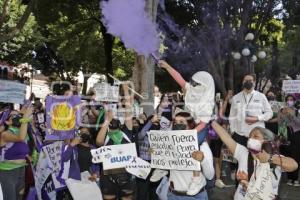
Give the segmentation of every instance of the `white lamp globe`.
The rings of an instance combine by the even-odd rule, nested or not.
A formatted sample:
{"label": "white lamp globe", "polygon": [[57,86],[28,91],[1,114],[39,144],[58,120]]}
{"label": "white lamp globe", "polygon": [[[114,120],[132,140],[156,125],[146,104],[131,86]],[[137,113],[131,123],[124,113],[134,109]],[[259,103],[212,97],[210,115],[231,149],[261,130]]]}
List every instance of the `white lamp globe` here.
{"label": "white lamp globe", "polygon": [[254,39],[254,34],[253,33],[249,33],[245,36],[245,40],[250,40],[250,41]]}
{"label": "white lamp globe", "polygon": [[261,59],[264,59],[266,56],[266,52],[265,51],[261,51],[258,53],[258,57]]}
{"label": "white lamp globe", "polygon": [[255,55],[254,54],[251,58],[251,62],[254,63],[257,61],[257,56]]}
{"label": "white lamp globe", "polygon": [[245,40],[253,40],[254,38],[254,34],[253,33],[249,33],[245,36]]}
{"label": "white lamp globe", "polygon": [[245,56],[249,56],[251,52],[250,51],[248,48],[244,48],[242,51],[242,55]]}
{"label": "white lamp globe", "polygon": [[234,54],[233,52],[233,57],[236,61],[237,60],[241,59],[241,54],[239,52],[235,52]]}

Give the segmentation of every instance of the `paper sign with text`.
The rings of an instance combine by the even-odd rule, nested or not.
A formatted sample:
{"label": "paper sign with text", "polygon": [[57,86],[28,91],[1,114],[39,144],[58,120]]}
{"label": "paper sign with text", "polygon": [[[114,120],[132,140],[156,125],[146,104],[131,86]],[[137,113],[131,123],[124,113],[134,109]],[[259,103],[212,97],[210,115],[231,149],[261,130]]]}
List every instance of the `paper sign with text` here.
{"label": "paper sign with text", "polygon": [[99,163],[103,162],[104,155],[107,153],[112,151],[111,147],[109,146],[103,146],[97,149],[93,149],[90,151],[93,158],[92,157],[92,162],[95,163]]}
{"label": "paper sign with text", "polygon": [[279,112],[281,108],[286,107],[286,103],[284,102],[270,101],[269,102],[270,104],[273,112],[278,113]]}
{"label": "paper sign with text", "polygon": [[0,80],[0,102],[10,103],[23,104],[26,97],[26,85],[14,81]]}
{"label": "paper sign with text", "polygon": [[113,86],[107,83],[96,83],[95,85],[94,83],[94,88],[96,95],[96,96],[95,100],[97,101],[114,102],[118,102],[119,100],[119,86]]}
{"label": "paper sign with text", "polygon": [[200,170],[200,162],[193,159],[192,157],[192,153],[199,150],[197,135],[196,130],[182,130],[178,131],[152,131],[148,132],[148,138],[150,143],[151,155],[151,164],[152,168],[166,169],[185,170]]}
{"label": "paper sign with text", "polygon": [[151,164],[144,160],[138,157],[132,157],[129,164],[128,165],[127,164],[125,168],[127,172],[139,178],[146,180],[151,171]]}
{"label": "paper sign with text", "polygon": [[98,200],[102,200],[102,194],[96,182],[91,182],[91,181],[87,179],[91,176],[89,172],[86,171],[81,173],[81,181],[72,179],[71,178],[67,180],[66,181],[67,186],[74,200],[85,200],[89,199],[91,200],[93,199]]}
{"label": "paper sign with text", "polygon": [[53,143],[45,146],[43,147],[43,151],[44,151],[46,155],[46,159],[48,160],[48,165],[51,170],[52,179],[54,183],[55,188],[57,189],[61,188],[65,186],[64,184],[57,180],[59,176],[62,166],[62,162],[61,158],[63,145],[63,141],[57,141]]}
{"label": "paper sign with text", "polygon": [[137,157],[137,154],[136,147],[135,143],[128,143],[130,144],[110,145],[96,149],[91,151],[93,158],[92,162],[96,163],[99,162],[103,162],[103,169],[106,170],[122,168],[123,168],[127,167],[125,166],[129,164],[133,156]]}
{"label": "paper sign with text", "polygon": [[283,82],[282,89],[285,93],[290,94],[296,93],[300,93],[300,80],[284,80]]}
{"label": "paper sign with text", "polygon": [[252,175],[252,176],[249,183],[245,197],[245,200],[261,199],[266,200],[271,200],[275,199],[275,196],[273,191],[272,176],[273,172],[271,171],[269,163],[260,163],[256,170],[259,170],[257,171],[256,172],[256,176]]}

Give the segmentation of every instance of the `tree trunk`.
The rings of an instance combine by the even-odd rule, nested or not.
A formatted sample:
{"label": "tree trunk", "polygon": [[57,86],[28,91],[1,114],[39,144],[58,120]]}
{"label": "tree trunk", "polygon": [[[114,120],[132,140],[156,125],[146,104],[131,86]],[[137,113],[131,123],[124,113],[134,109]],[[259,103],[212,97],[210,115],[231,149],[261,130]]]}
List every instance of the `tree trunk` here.
{"label": "tree trunk", "polygon": [[278,63],[279,52],[278,51],[278,42],[276,38],[274,38],[272,44],[272,66],[270,80],[271,78],[271,83],[275,85],[276,85],[280,78],[280,67]]}
{"label": "tree trunk", "polygon": [[[144,112],[148,115],[152,114],[154,110],[154,101],[153,92],[155,81],[155,66],[153,60],[150,58],[145,58],[145,56],[136,55],[135,60],[132,79],[135,87],[135,90],[139,93],[144,97],[141,101],[144,109]],[[157,9],[157,8],[159,1],[157,0],[146,0],[146,6],[145,8],[149,16],[154,21],[156,21]]]}
{"label": "tree trunk", "polygon": [[104,23],[100,22],[101,30],[102,35],[103,35],[104,42],[105,60],[105,68],[107,79],[109,83],[113,83],[113,79],[109,76],[107,75],[109,74],[113,75],[112,57],[112,52],[114,39],[115,39],[111,34],[107,33],[107,29],[106,28],[103,24]]}
{"label": "tree trunk", "polygon": [[89,77],[88,76],[84,76],[83,84],[82,89],[82,94],[85,95],[87,94],[87,85]]}

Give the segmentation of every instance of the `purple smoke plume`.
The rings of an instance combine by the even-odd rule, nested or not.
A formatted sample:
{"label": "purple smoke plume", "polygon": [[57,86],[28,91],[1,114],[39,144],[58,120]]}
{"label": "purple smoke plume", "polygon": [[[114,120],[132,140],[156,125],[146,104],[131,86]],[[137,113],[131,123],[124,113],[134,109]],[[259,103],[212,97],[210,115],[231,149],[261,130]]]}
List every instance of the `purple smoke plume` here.
{"label": "purple smoke plume", "polygon": [[101,5],[103,17],[103,21],[109,33],[119,37],[127,48],[131,48],[135,50],[138,54],[147,56],[152,53],[156,52],[159,48],[159,39],[157,35],[156,26],[151,20],[145,11],[145,0],[110,0],[101,2]]}

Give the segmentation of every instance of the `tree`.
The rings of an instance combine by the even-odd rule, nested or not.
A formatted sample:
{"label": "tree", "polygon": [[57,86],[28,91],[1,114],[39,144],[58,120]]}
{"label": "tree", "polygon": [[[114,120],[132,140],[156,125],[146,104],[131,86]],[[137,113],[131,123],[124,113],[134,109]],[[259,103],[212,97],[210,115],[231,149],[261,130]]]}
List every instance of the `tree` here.
{"label": "tree", "polygon": [[44,39],[40,34],[38,28],[35,18],[31,13],[32,10],[35,3],[35,0],[30,1],[25,4],[19,0],[4,0],[0,2],[0,43],[2,48],[0,50],[0,59],[5,60],[13,64],[16,64],[22,62],[28,62],[32,58],[31,51],[36,46],[42,43]]}
{"label": "tree", "polygon": [[20,1],[16,0],[4,0],[0,3],[1,7],[1,11],[2,10],[0,18],[0,29],[2,30],[0,34],[0,43],[8,41],[12,39],[18,35],[22,30],[26,24],[27,21],[31,15],[35,2],[35,0],[29,0],[29,2],[27,2],[27,6],[23,5],[24,4]]}
{"label": "tree", "polygon": [[[126,50],[120,41],[106,33],[106,29],[101,22],[101,13],[99,7],[99,1],[77,1],[65,0],[61,1],[45,0],[38,3],[35,13],[40,26],[43,30],[43,34],[47,37],[47,49],[52,49],[55,57],[61,61],[55,61],[56,65],[52,65],[57,69],[51,71],[60,76],[61,79],[69,79],[63,75],[76,74],[80,69],[85,74],[97,73],[112,74],[115,72],[119,72],[120,77],[128,77],[127,72],[130,74],[132,63],[128,62],[132,57],[132,53]],[[48,64],[51,63],[52,56],[47,56],[49,61],[45,62],[44,67],[45,72],[49,69]],[[86,85],[88,76],[85,76],[83,90],[85,92]],[[123,75],[120,71],[124,71]]]}
{"label": "tree", "polygon": [[[232,60],[231,52],[240,51],[246,45],[244,40],[245,36],[248,32],[253,32],[255,36],[254,42],[258,45],[262,40],[261,35],[275,15],[282,10],[275,9],[279,5],[281,1],[266,0],[237,0],[231,0],[227,1],[219,0],[201,0],[203,1],[196,0],[182,1],[175,0],[167,1],[161,8],[158,17],[160,27],[166,36],[165,44],[168,48],[167,53],[167,57],[174,66],[179,66],[178,70],[188,79],[195,72],[201,70],[209,71],[214,77],[218,89],[225,95],[227,88],[234,89],[238,89],[240,82],[240,78],[245,72],[246,67],[249,60],[245,57],[238,62]],[[178,14],[178,10],[181,10],[181,14]],[[170,16],[165,15],[166,11]],[[164,5],[166,9],[162,9]]]}

